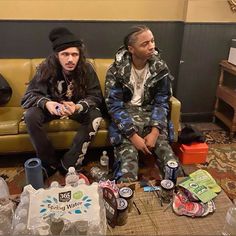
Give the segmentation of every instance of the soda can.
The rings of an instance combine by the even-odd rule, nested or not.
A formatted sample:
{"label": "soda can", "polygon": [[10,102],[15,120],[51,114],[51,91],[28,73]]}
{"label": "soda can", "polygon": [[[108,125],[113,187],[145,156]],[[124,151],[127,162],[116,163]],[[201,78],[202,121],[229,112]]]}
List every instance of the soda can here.
{"label": "soda can", "polygon": [[128,187],[121,187],[123,188],[119,189],[119,193],[120,197],[125,199],[128,203],[128,212],[131,212],[133,204],[133,197],[134,193],[132,189]]}
{"label": "soda can", "polygon": [[163,179],[165,180],[162,180],[160,184],[161,186],[161,193],[162,201],[165,203],[170,203],[171,199],[173,198],[174,184],[171,180],[167,179]]}
{"label": "soda can", "polygon": [[125,199],[121,198],[117,198],[117,216],[116,225],[121,226],[126,224],[127,223],[128,215],[128,203]]}
{"label": "soda can", "polygon": [[178,163],[177,161],[173,159],[174,160],[169,160],[166,165],[165,168],[165,179],[168,179],[171,180],[175,185],[177,181],[177,173],[178,169],[179,165],[178,167]]}

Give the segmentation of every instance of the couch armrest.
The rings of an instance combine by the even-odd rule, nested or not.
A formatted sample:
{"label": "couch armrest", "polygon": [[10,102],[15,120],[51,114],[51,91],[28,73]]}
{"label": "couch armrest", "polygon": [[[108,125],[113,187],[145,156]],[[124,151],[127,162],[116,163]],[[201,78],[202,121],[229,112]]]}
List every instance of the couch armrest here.
{"label": "couch armrest", "polygon": [[180,126],[180,117],[181,103],[178,99],[173,96],[170,99],[170,118],[173,123],[174,127],[174,141],[177,141],[178,137],[178,133],[181,127]]}

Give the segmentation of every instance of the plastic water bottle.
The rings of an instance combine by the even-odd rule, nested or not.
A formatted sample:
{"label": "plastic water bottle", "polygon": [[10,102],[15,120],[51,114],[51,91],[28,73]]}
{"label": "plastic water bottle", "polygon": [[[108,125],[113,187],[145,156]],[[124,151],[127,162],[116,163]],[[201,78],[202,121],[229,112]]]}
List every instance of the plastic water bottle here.
{"label": "plastic water bottle", "polygon": [[106,173],[99,168],[100,167],[95,166],[90,169],[90,174],[94,181],[99,182],[101,179],[101,181],[105,181],[107,178],[107,177]]}
{"label": "plastic water bottle", "polygon": [[0,178],[0,199],[3,200],[8,200],[9,198],[10,193],[9,195],[9,189],[7,184],[3,178],[1,176]]}
{"label": "plastic water bottle", "polygon": [[69,167],[68,172],[65,178],[65,181],[66,185],[70,185],[75,187],[78,186],[79,176],[76,171],[74,167]]}
{"label": "plastic water bottle", "polygon": [[77,235],[87,235],[88,227],[88,221],[84,220],[80,220],[76,222],[75,223],[76,231]]}
{"label": "plastic water bottle", "polygon": [[12,225],[12,234],[15,235],[24,235],[27,230],[26,225],[27,227],[27,223],[28,213],[27,209],[23,208],[17,208],[15,212],[15,214],[13,218]]}
{"label": "plastic water bottle", "polygon": [[20,222],[22,223],[18,223],[15,227],[12,233],[14,234],[12,235],[31,235],[30,231],[28,230],[26,226],[28,224],[24,223]]}
{"label": "plastic water bottle", "polygon": [[235,205],[231,207],[230,207],[227,212],[225,220],[225,223],[222,231],[222,235],[227,236],[229,236],[236,235],[236,207]]}
{"label": "plastic water bottle", "polygon": [[60,234],[62,231],[64,226],[64,222],[63,219],[51,217],[50,232],[51,230],[52,235],[60,235]]}
{"label": "plastic water bottle", "polygon": [[28,213],[27,209],[23,208],[21,209],[20,209],[18,213],[19,219],[20,222],[27,223]]}
{"label": "plastic water bottle", "polygon": [[11,221],[5,216],[6,215],[0,214],[0,235],[9,235],[11,230]]}
{"label": "plastic water bottle", "polygon": [[109,171],[109,158],[107,154],[107,151],[103,151],[101,156],[100,159],[100,167],[103,172],[107,175],[108,175]]}
{"label": "plastic water bottle", "polygon": [[28,209],[29,205],[29,196],[25,195],[22,196],[21,194],[21,199],[19,205],[21,205],[22,208]]}
{"label": "plastic water bottle", "polygon": [[13,203],[9,200],[9,189],[7,184],[3,178],[1,176],[0,179],[0,235],[8,235],[10,232],[11,228],[11,224],[13,212],[13,207],[14,207]]}

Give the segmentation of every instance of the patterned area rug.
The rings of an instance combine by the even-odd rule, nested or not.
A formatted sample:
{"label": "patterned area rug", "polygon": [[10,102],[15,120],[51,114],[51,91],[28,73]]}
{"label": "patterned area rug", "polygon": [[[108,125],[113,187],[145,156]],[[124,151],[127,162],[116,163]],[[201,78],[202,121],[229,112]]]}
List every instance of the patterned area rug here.
{"label": "patterned area rug", "polygon": [[207,158],[207,162],[204,164],[199,164],[198,163],[197,168],[201,168],[207,170],[213,177],[223,189],[227,194],[230,199],[236,199],[236,144],[232,144],[230,145],[214,145],[210,146],[209,152]]}
{"label": "patterned area rug", "polygon": [[222,188],[226,193],[231,200],[236,199],[236,144],[224,145],[226,144],[210,144],[208,153],[206,163],[202,164],[186,165],[183,166],[184,170],[187,175],[198,169],[202,169],[207,170]]}
{"label": "patterned area rug", "polygon": [[228,133],[227,131],[221,130],[215,131],[209,130],[205,130],[207,131],[203,131],[203,133],[206,139],[206,142],[209,144],[232,144],[236,143],[236,136],[235,136],[231,139],[229,138]]}

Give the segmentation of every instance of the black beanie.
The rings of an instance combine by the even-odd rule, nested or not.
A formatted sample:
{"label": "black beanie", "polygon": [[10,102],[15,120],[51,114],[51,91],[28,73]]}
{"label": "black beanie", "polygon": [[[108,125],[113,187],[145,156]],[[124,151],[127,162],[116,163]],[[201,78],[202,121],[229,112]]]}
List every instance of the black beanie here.
{"label": "black beanie", "polygon": [[66,28],[62,27],[57,27],[59,28],[55,28],[50,32],[49,37],[50,41],[52,42],[52,46],[54,51],[57,52],[64,50],[70,47],[81,47],[82,45],[82,41],[79,39],[72,33]]}

